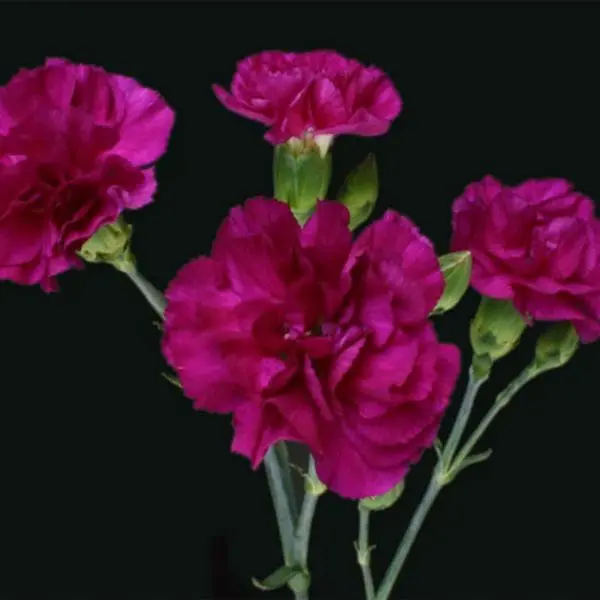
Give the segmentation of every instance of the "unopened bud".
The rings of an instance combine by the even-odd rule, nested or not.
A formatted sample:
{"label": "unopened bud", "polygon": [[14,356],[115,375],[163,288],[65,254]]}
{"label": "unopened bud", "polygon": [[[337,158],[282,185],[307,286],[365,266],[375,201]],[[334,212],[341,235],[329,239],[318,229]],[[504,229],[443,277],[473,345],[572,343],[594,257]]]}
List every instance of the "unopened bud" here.
{"label": "unopened bud", "polygon": [[471,344],[475,355],[482,356],[487,355],[493,362],[507,355],[516,347],[525,328],[526,324],[523,318],[510,301],[489,298],[483,297],[476,314],[471,323],[470,332]]}
{"label": "unopened bud", "polygon": [[135,258],[131,251],[130,246],[132,231],[132,226],[128,224],[120,216],[115,222],[104,226],[97,230],[92,237],[88,239],[78,252],[79,256],[89,263],[107,263],[124,272],[129,272],[135,268]]}
{"label": "unopened bud", "polygon": [[404,480],[403,480],[387,492],[379,496],[363,498],[359,503],[360,508],[372,511],[379,511],[387,509],[396,503],[403,493],[405,486]]}
{"label": "unopened bud", "polygon": [[441,314],[450,310],[458,304],[468,289],[471,275],[472,263],[472,257],[470,251],[460,251],[442,255],[439,259],[440,266],[445,282],[445,286],[444,291],[435,308],[432,314]]}
{"label": "unopened bud", "polygon": [[369,154],[366,159],[351,172],[346,179],[336,199],[348,208],[350,215],[350,221],[349,226],[352,231],[368,220],[374,208],[377,200],[379,189],[378,174],[375,156],[373,154]]}
{"label": "unopened bud", "polygon": [[561,322],[550,325],[540,336],[536,345],[534,362],[532,366],[536,371],[540,372],[562,367],[572,358],[579,346],[579,339],[576,331],[570,322]]}

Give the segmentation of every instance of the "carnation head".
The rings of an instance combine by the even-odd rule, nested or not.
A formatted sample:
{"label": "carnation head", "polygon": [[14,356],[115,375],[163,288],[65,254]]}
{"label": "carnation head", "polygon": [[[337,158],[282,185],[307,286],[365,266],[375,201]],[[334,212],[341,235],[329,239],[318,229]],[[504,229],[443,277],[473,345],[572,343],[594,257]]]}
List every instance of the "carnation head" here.
{"label": "carnation head", "polygon": [[470,250],[473,262],[471,284],[481,295],[500,300],[510,300],[526,321],[567,321],[573,324],[582,342],[594,341],[600,337],[600,221],[595,217],[594,202],[563,179],[533,179],[516,186],[508,186],[489,176],[480,181],[469,185],[453,205],[452,250]]}
{"label": "carnation head", "polygon": [[378,68],[364,65],[329,49],[301,53],[266,51],[247,57],[238,63],[229,91],[217,84],[212,87],[220,102],[231,111],[261,123],[269,128],[265,138],[273,144],[281,144],[293,140],[305,141],[306,136],[329,143],[333,136],[344,134],[374,136],[384,134],[401,111],[402,101],[392,81]]}
{"label": "carnation head", "polygon": [[364,231],[356,242],[352,242],[347,208],[337,202],[321,201],[305,226],[301,227],[286,204],[259,197],[233,209],[219,230],[210,255],[193,261],[182,269],[168,287],[163,352],[197,409],[232,414],[234,430],[233,450],[248,457],[257,467],[269,447],[281,439],[306,443],[315,459],[318,479],[332,491],[349,498],[375,497],[392,489],[433,442],[458,375],[459,355],[456,347],[439,343],[427,317],[440,297],[444,282],[433,248],[410,221],[391,211]]}
{"label": "carnation head", "polygon": [[83,265],[77,255],[83,245],[102,227],[115,222],[124,210],[140,208],[152,201],[156,186],[152,164],[164,153],[175,115],[159,94],[127,77],[108,73],[99,67],[75,64],[59,59],[49,59],[41,68],[20,71],[0,91],[0,278],[23,284],[40,284],[47,292],[56,289],[56,276],[69,269]]}

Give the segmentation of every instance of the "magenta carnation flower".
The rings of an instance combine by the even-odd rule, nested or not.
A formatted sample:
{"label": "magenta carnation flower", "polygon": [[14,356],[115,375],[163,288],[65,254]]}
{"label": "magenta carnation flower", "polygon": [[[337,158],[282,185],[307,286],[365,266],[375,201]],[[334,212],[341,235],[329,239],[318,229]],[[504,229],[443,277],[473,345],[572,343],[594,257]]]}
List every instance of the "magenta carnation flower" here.
{"label": "magenta carnation flower", "polygon": [[560,179],[530,180],[515,187],[505,186],[491,176],[487,176],[482,181],[469,185],[453,206],[453,250],[469,249],[473,257],[472,285],[483,295],[493,298],[511,300],[526,319],[545,321],[571,321],[584,343],[600,338],[600,221],[594,217],[594,201],[574,190],[572,184]]}
{"label": "magenta carnation flower", "polygon": [[22,70],[0,89],[0,278],[23,284],[40,284],[46,292],[56,289],[55,275],[82,264],[75,253],[100,227],[116,220],[123,210],[140,208],[151,201],[156,185],[152,165],[165,151],[175,115],[157,92],[143,87],[134,80],[124,76],[110,74],[98,67],[74,64],[62,59],[48,59],[44,66],[31,70]]}
{"label": "magenta carnation flower", "polygon": [[269,447],[280,439],[306,443],[315,458],[318,475],[328,487],[344,497],[357,498],[384,493],[400,481],[410,467],[433,442],[459,372],[459,353],[456,347],[439,343],[427,318],[443,291],[443,280],[432,245],[409,220],[392,211],[366,229],[354,244],[348,229],[349,215],[343,204],[321,201],[307,224],[301,229],[287,206],[275,200],[255,198],[232,210],[219,230],[210,257],[202,257],[183,267],[168,287],[163,352],[178,374],[185,392],[199,410],[233,414],[234,434],[232,450],[248,457],[257,468]]}
{"label": "magenta carnation flower", "polygon": [[303,138],[306,134],[335,136],[342,134],[352,134],[362,136],[376,136],[385,133],[402,109],[402,101],[392,81],[380,69],[365,66],[355,60],[349,59],[333,51],[322,50],[302,53],[286,53],[279,51],[266,51],[246,58],[239,62],[229,92],[217,85],[212,87],[219,100],[230,110],[270,127],[265,137],[272,144],[281,144],[292,138]]}

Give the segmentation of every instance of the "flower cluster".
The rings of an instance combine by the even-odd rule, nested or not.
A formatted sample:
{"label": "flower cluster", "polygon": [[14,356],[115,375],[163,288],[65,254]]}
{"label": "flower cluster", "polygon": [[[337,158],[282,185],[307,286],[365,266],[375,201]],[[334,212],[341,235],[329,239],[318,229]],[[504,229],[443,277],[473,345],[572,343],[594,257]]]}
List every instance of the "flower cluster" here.
{"label": "flower cluster", "polygon": [[[351,499],[382,494],[398,483],[434,440],[459,372],[459,355],[456,347],[439,343],[428,318],[444,290],[444,280],[432,246],[408,219],[390,211],[352,243],[348,211],[341,203],[320,201],[306,225],[300,226],[289,207],[273,199],[255,198],[232,210],[217,235],[210,257],[202,257],[185,266],[168,287],[163,350],[197,409],[233,414],[235,433],[232,449],[259,465],[269,447],[282,439],[305,443],[315,458],[318,477],[332,490]],[[264,52],[241,61],[229,94],[215,85],[216,96],[231,110],[270,126],[266,138],[274,144],[349,133],[366,136],[384,133],[401,110],[401,100],[391,81],[380,71],[334,53],[322,51],[302,54]]]}
{"label": "flower cluster", "polygon": [[[52,58],[39,68],[19,72],[0,92],[0,279],[56,290],[56,276],[84,261],[106,263],[128,274],[164,321],[163,354],[177,375],[176,381],[198,410],[232,415],[234,433],[231,450],[248,458],[255,469],[265,460],[276,509],[285,565],[257,585],[265,590],[289,585],[298,600],[305,600],[310,580],[307,564],[309,532],[317,497],[327,488],[343,497],[360,500],[359,538],[356,547],[368,600],[386,600],[434,498],[465,468],[488,459],[490,452],[472,453],[489,424],[523,386],[541,373],[567,364],[580,343],[600,339],[600,225],[591,200],[562,179],[535,179],[510,187],[489,176],[469,185],[453,205],[451,253],[438,257],[432,244],[409,219],[390,209],[355,237],[353,231],[368,222],[378,196],[378,172],[372,154],[348,176],[335,202],[329,194],[332,141],[339,135],[375,136],[387,132],[403,107],[400,96],[387,74],[329,50],[293,54],[268,50],[241,60],[228,91],[216,84],[213,91],[224,107],[267,126],[266,140],[274,145],[273,197],[255,197],[233,208],[218,230],[210,254],[190,261],[175,275],[164,296],[138,273],[130,244],[132,229],[121,213],[149,204],[157,187],[153,165],[165,151],[175,116],[160,94],[127,77]],[[376,593],[370,569],[369,512],[390,507],[401,495],[408,470],[434,442],[460,373],[460,353],[456,346],[438,341],[431,318],[455,308],[470,284],[483,297],[469,330],[473,355],[464,397],[447,440],[436,444],[437,463],[425,495]],[[527,325],[538,321],[556,322],[538,338],[533,361],[505,388],[463,445],[463,438],[478,389],[490,377],[493,364],[514,349]],[[287,440],[305,445],[310,453],[306,490],[298,517],[284,445]]]}
{"label": "flower cluster", "polygon": [[73,64],[61,59],[49,59],[44,66],[31,70],[22,70],[5,86],[0,89],[0,278],[23,284],[39,284],[46,292],[56,289],[56,275],[81,264],[76,252],[101,226],[114,222],[125,209],[136,209],[150,203],[157,186],[152,165],[165,151],[175,115],[158,93],[143,87],[131,78],[110,74],[98,67]]}

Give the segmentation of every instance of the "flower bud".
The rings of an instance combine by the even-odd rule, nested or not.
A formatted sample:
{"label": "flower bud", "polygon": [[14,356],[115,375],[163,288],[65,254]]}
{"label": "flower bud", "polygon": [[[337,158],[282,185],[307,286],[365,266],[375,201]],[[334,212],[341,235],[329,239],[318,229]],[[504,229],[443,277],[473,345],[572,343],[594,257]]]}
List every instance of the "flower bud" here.
{"label": "flower bud", "polygon": [[404,490],[405,486],[404,480],[403,480],[393,488],[384,494],[374,497],[369,497],[361,499],[359,503],[360,508],[372,511],[379,511],[387,509],[397,502]]}
{"label": "flower bud", "polygon": [[354,230],[366,221],[370,216],[374,208],[378,196],[379,188],[377,168],[375,157],[373,154],[369,154],[366,159],[351,172],[346,179],[337,197],[338,201],[345,205],[348,209],[350,213],[350,229]]}
{"label": "flower bud", "polygon": [[579,338],[574,328],[570,322],[562,322],[553,324],[544,331],[540,336],[536,345],[534,362],[532,368],[538,372],[546,371],[560,367],[566,364],[574,355],[579,345]]}
{"label": "flower bud", "polygon": [[450,310],[458,304],[464,295],[468,288],[471,275],[472,261],[472,257],[470,251],[460,251],[442,255],[439,259],[440,266],[445,282],[445,287],[442,295],[433,311],[433,314],[441,314]]}
{"label": "flower bud", "polygon": [[305,223],[312,213],[318,200],[326,199],[331,175],[331,156],[328,152],[323,153],[322,147],[316,142],[316,138],[308,138],[301,140],[294,138],[287,143],[276,146],[274,153],[273,172],[275,197],[288,205],[301,225]]}
{"label": "flower bud", "polygon": [[130,248],[130,244],[132,232],[132,226],[128,224],[120,216],[115,222],[104,226],[97,230],[92,237],[85,242],[77,254],[86,261],[90,263],[107,263],[122,271],[127,272],[135,269],[135,258],[132,253]]}
{"label": "flower bud", "polygon": [[488,355],[493,362],[507,355],[516,347],[525,328],[526,323],[510,301],[492,299],[483,296],[477,312],[471,323],[470,332],[471,345],[476,356],[483,356]]}

